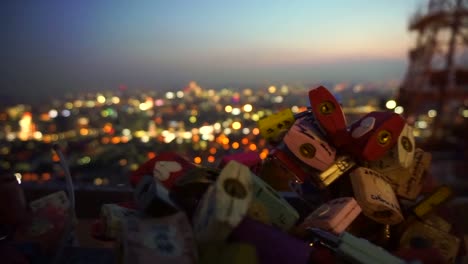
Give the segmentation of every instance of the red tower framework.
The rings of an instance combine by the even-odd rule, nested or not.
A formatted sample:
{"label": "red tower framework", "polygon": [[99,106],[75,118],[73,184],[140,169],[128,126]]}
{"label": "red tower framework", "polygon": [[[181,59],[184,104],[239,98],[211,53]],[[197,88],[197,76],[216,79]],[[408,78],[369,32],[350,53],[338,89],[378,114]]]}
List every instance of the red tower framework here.
{"label": "red tower framework", "polygon": [[416,34],[415,47],[409,51],[409,63],[406,75],[398,93],[398,102],[404,109],[404,115],[419,128],[420,137],[430,138],[432,142],[443,140],[455,142],[459,141],[461,135],[463,140],[467,138],[468,100],[468,0],[430,0],[425,8],[416,13],[412,18],[409,25],[409,31]]}

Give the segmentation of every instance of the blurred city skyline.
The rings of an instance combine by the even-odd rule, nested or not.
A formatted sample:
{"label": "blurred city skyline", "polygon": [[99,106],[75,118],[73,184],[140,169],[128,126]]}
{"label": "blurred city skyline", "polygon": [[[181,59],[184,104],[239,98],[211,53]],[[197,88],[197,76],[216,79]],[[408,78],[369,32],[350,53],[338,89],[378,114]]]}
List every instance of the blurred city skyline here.
{"label": "blurred city skyline", "polygon": [[123,84],[130,88],[157,89],[179,89],[193,79],[202,85],[217,89],[224,85],[254,85],[278,83],[307,83],[325,81],[373,81],[395,79],[400,80],[406,70],[406,55],[411,43],[407,27],[408,19],[426,0],[396,1],[278,1],[274,2],[258,1],[237,1],[230,3],[214,1],[143,1],[136,4],[126,1],[82,1],[78,2],[58,1],[25,2],[9,1],[0,2],[0,53],[1,57],[0,94],[3,100],[30,101],[38,97],[51,96],[89,90],[115,89]]}

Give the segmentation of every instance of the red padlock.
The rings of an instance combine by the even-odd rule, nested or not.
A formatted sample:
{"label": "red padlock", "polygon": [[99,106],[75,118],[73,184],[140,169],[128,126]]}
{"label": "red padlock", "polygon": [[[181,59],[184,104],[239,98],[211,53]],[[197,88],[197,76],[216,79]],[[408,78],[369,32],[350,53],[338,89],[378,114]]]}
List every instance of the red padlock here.
{"label": "red padlock", "polygon": [[323,86],[320,86],[316,88],[309,91],[309,98],[314,116],[323,130],[327,134],[327,138],[335,145],[333,146],[339,147],[346,143],[346,139],[348,136],[347,127],[347,123],[346,118],[342,109],[340,105],[334,96]]}
{"label": "red padlock", "polygon": [[391,149],[397,144],[400,135],[406,123],[404,119],[398,114],[390,112],[371,112],[352,124],[350,129],[351,137],[351,142],[346,145],[345,149],[361,159],[371,161],[380,159]]}
{"label": "red padlock", "polygon": [[171,188],[176,180],[190,170],[194,169],[196,166],[185,158],[178,154],[173,152],[164,152],[159,154],[154,158],[149,160],[140,166],[137,170],[133,172],[130,178],[130,181],[133,187],[137,186],[139,181],[146,175],[152,175],[164,185],[167,189],[171,189]]}

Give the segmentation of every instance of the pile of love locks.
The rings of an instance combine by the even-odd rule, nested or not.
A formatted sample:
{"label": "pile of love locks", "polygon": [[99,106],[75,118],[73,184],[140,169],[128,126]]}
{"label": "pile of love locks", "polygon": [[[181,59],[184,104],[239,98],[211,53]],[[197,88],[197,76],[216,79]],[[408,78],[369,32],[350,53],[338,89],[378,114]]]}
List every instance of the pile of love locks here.
{"label": "pile of love locks", "polygon": [[463,238],[454,231],[453,224],[439,211],[454,194],[448,186],[440,185],[426,193],[424,186],[429,177],[427,172],[431,162],[431,155],[416,146],[412,128],[401,115],[391,112],[371,112],[349,125],[339,103],[327,89],[321,86],[309,91],[310,106],[306,111],[296,114],[287,109],[259,120],[258,128],[271,147],[267,158],[262,160],[256,151],[225,156],[217,167],[206,167],[195,165],[179,154],[170,152],[162,153],[143,164],[131,176],[130,182],[134,188],[134,202],[122,204],[104,204],[101,208],[101,216],[91,231],[96,239],[115,240],[118,263],[263,263],[453,263],[465,255]]}

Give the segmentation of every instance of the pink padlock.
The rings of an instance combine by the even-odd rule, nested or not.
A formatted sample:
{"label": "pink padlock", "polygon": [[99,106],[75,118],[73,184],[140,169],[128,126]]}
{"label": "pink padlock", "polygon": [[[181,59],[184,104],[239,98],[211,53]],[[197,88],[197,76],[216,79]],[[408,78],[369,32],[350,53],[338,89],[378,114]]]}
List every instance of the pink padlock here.
{"label": "pink padlock", "polygon": [[324,230],[334,232],[332,233],[338,234],[342,233],[354,220],[361,212],[361,208],[353,197],[343,197],[341,198],[334,199],[324,204],[312,212],[298,227],[299,231],[304,231],[308,228],[313,227],[320,228]]}
{"label": "pink padlock", "polygon": [[299,159],[307,165],[320,171],[324,171],[332,165],[335,159],[336,152],[335,148],[331,146],[325,141],[317,130],[304,119],[298,119],[287,133],[283,140],[288,149]]}

